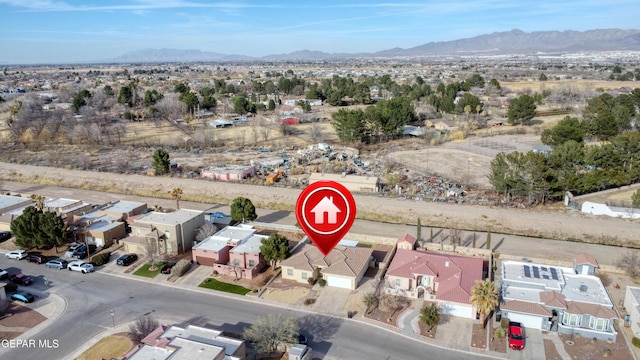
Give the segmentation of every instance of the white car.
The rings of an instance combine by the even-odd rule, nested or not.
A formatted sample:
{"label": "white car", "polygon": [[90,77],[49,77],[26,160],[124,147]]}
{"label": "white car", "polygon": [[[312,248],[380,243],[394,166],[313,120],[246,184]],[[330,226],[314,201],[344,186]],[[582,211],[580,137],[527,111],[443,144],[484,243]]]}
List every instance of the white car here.
{"label": "white car", "polygon": [[19,260],[26,258],[28,255],[26,251],[24,250],[14,250],[9,252],[4,256],[7,258]]}
{"label": "white car", "polygon": [[71,271],[78,271],[83,273],[84,274],[95,271],[94,270],[94,266],[90,264],[83,261],[77,260],[79,261],[73,261],[68,264],[67,268]]}

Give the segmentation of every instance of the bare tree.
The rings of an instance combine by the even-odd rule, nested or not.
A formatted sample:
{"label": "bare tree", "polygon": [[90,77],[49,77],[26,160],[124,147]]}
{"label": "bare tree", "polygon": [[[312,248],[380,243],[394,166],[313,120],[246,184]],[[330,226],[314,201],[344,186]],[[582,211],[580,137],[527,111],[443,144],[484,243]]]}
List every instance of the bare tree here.
{"label": "bare tree", "polygon": [[158,246],[157,239],[148,236],[145,240],[146,242],[144,248],[145,254],[149,259],[150,266],[149,267],[149,271],[153,271],[157,270],[156,261],[158,254],[158,250],[159,250]]}
{"label": "bare tree", "polygon": [[132,335],[136,341],[140,342],[141,341],[154,330],[160,326],[158,321],[154,317],[150,316],[146,316],[136,320],[133,324],[129,325],[129,331]]}
{"label": "bare tree", "polygon": [[462,230],[451,228],[450,228],[448,232],[449,234],[449,238],[455,252],[456,246],[460,246],[462,235]]}
{"label": "bare tree", "polygon": [[197,241],[201,241],[210,236],[214,234],[218,231],[218,227],[215,225],[211,223],[207,223],[197,229],[196,239]]}
{"label": "bare tree", "polygon": [[244,148],[245,144],[246,136],[246,130],[242,129],[235,131],[235,143],[238,148]]}
{"label": "bare tree", "polygon": [[312,143],[316,143],[321,142],[325,139],[325,135],[324,133],[321,125],[317,123],[314,123],[310,124],[307,130],[307,140]]}
{"label": "bare tree", "polygon": [[[173,93],[168,93],[154,106],[157,111],[157,120],[168,120],[170,121],[178,119],[184,115],[187,111],[186,105],[181,101],[179,99],[179,94]],[[160,125],[156,121],[156,126]]]}
{"label": "bare tree", "polygon": [[176,205],[177,209],[180,209],[180,201],[182,197],[183,193],[183,192],[182,188],[178,187],[176,187],[169,191],[169,193],[172,198],[172,199],[176,200]]}
{"label": "bare tree", "polygon": [[629,250],[627,253],[622,255],[617,261],[616,265],[620,268],[624,270],[627,274],[633,278],[637,278],[640,273],[640,258],[636,250]]}
{"label": "bare tree", "polygon": [[265,121],[261,121],[260,123],[260,127],[262,138],[265,143],[270,139],[271,130],[272,130],[270,125],[266,122]]}
{"label": "bare tree", "polygon": [[245,329],[243,335],[244,339],[249,343],[253,344],[258,352],[267,354],[275,352],[284,343],[293,343],[297,341],[297,337],[299,333],[299,325],[295,318],[277,313],[279,314],[270,314],[260,317],[254,322],[252,326]]}

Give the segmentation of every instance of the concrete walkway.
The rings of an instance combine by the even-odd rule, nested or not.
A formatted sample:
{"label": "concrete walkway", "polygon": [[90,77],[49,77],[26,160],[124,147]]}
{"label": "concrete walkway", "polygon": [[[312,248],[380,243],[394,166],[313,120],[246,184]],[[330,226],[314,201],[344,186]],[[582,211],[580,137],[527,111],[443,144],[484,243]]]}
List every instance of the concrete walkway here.
{"label": "concrete walkway", "polygon": [[557,333],[543,333],[542,338],[553,342],[557,351],[564,360],[572,360],[571,356],[567,353],[562,342]]}

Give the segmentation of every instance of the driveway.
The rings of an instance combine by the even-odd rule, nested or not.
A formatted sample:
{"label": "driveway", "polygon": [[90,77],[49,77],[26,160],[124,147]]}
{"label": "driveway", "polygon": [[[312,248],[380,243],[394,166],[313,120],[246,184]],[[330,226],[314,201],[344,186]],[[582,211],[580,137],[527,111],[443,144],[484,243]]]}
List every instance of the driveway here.
{"label": "driveway", "polygon": [[[352,292],[352,290],[326,286],[322,287],[315,285],[313,290],[317,290],[319,291],[319,295],[314,304],[313,309],[315,312],[327,313],[344,316],[345,314],[340,310],[344,309],[348,299]],[[314,288],[318,286],[318,289]]]}

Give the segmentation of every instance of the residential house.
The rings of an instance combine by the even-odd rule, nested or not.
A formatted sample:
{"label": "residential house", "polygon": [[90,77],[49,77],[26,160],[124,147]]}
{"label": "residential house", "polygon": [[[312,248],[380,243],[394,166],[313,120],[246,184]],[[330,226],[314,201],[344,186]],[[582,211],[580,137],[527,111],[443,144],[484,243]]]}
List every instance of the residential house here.
{"label": "residential house", "polygon": [[477,311],[470,302],[471,292],[476,283],[483,279],[485,262],[482,258],[468,257],[429,252],[410,250],[399,247],[387,270],[384,282],[384,291],[391,294],[437,302],[440,306],[443,314],[475,319]]}
{"label": "residential house", "polygon": [[400,236],[397,241],[396,244],[397,249],[414,250],[415,248],[416,241],[417,241],[415,237],[414,237],[409,234],[405,234],[405,235]]}
{"label": "residential house", "polygon": [[424,122],[426,127],[433,128],[437,130],[446,131],[451,131],[457,129],[458,126],[454,121],[446,119],[437,119],[431,120],[429,119]]}
{"label": "residential house", "polygon": [[640,287],[631,286],[627,286],[625,294],[624,303],[624,308],[626,311],[625,318],[625,322],[627,322],[631,329],[635,337],[640,337]]}
{"label": "residential house", "polygon": [[328,286],[341,288],[355,290],[359,284],[369,266],[374,249],[368,248],[343,246],[337,245],[326,257],[314,246],[305,244],[301,249],[291,256],[280,263],[282,270],[282,277],[285,279],[294,280],[301,283],[307,283],[309,278],[314,278],[318,275],[327,281]]}
{"label": "residential house", "polygon": [[[526,327],[545,330],[557,331],[564,334],[577,334],[584,337],[615,341],[617,334],[613,324],[618,317],[606,290],[598,277],[581,273],[583,268],[577,266],[570,268],[515,261],[502,261],[501,291],[503,300],[500,306],[502,316],[521,323]],[[580,255],[573,264],[580,264],[590,256]]]}
{"label": "residential house", "polygon": [[21,214],[23,209],[29,206],[33,206],[35,204],[32,199],[18,196],[0,195],[0,231],[9,231],[11,222],[18,216]]}
{"label": "residential house", "polygon": [[253,166],[233,165],[228,165],[224,167],[211,167],[201,170],[201,177],[206,178],[213,179],[221,181],[239,181],[255,175],[255,169]]}
{"label": "residential house", "polygon": [[73,222],[73,217],[74,215],[93,210],[94,206],[79,200],[60,198],[55,198],[51,199],[45,199],[43,211],[52,211],[61,216],[63,220],[67,223]]}
{"label": "residential house", "polygon": [[146,203],[127,201],[118,200],[111,202],[105,204],[101,207],[97,209],[98,213],[102,215],[106,215],[115,217],[120,220],[125,221],[130,217],[137,215],[144,214],[147,210],[147,205]]}
{"label": "residential house", "polygon": [[197,229],[204,225],[204,213],[200,211],[183,209],[167,213],[155,211],[134,218],[130,226],[132,230],[130,237],[122,240],[126,243],[130,243],[132,248],[138,248],[146,241],[150,240],[157,241],[157,249],[160,254],[181,254],[191,249],[195,241]]}
{"label": "residential house", "polygon": [[268,237],[264,235],[255,234],[256,230],[252,226],[246,225],[239,225],[237,226],[228,226],[198,243],[192,249],[192,258],[194,262],[201,265],[212,266],[218,273],[242,278],[251,279],[258,275],[266,265],[264,258],[260,252],[260,248],[263,239]]}
{"label": "residential house", "polygon": [[114,241],[127,237],[125,223],[121,221],[121,217],[108,215],[97,210],[94,210],[89,212],[75,215],[70,223],[75,230],[76,239],[85,240],[90,244],[96,245],[98,247],[107,247],[112,245]]}
{"label": "residential house", "polygon": [[312,184],[316,182],[328,180],[337,182],[344,186],[351,192],[378,192],[380,188],[380,178],[373,176],[363,176],[322,173],[311,173],[309,179],[309,184]]}
{"label": "residential house", "polygon": [[223,335],[222,331],[191,325],[180,327],[175,325],[167,328],[160,326],[144,338],[141,345],[134,348],[123,357],[128,360],[145,360],[152,359],[156,360],[185,359],[232,360],[246,360],[246,347],[243,340],[228,337]]}
{"label": "residential house", "polygon": [[574,268],[576,273],[580,274],[589,275],[594,275],[597,268],[599,268],[599,265],[596,259],[592,255],[585,253],[579,253],[574,256]]}

